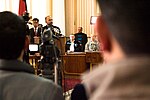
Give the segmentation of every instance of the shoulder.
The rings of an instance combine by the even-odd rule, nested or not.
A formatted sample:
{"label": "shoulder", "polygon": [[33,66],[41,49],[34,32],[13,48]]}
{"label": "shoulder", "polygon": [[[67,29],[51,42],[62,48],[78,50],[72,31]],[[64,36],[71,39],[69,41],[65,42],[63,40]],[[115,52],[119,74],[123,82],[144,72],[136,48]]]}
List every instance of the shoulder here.
{"label": "shoulder", "polygon": [[34,29],[34,27],[33,27],[28,30],[30,30]]}
{"label": "shoulder", "polygon": [[[31,78],[33,83],[34,83],[34,87],[32,88],[36,88],[37,91],[39,91],[46,96],[48,97],[46,98],[56,98],[58,96],[62,97],[63,93],[62,88],[58,85],[57,85],[51,80],[41,77],[34,75],[30,75]],[[56,99],[51,99],[54,100]]]}
{"label": "shoulder", "polygon": [[47,25],[43,27],[43,29],[47,29],[48,28]]}
{"label": "shoulder", "polygon": [[66,43],[70,43],[70,40],[67,40]]}
{"label": "shoulder", "polygon": [[53,28],[57,28],[60,29],[58,26],[53,26]]}
{"label": "shoulder", "polygon": [[75,44],[80,44],[82,42],[78,41],[74,41]]}
{"label": "shoulder", "polygon": [[[122,60],[103,65],[99,65],[98,68],[97,68],[90,73],[84,75],[83,77],[83,81],[82,81],[85,86],[88,96],[99,97],[98,100],[104,97],[114,96],[114,98],[116,98],[122,95],[129,97],[139,93],[141,93],[139,86],[146,89],[148,87],[144,86],[148,83],[144,83],[147,82],[145,81],[150,79],[148,73],[150,72],[149,68],[148,59],[147,60],[143,58],[141,59],[136,58],[132,59],[131,58],[127,58]],[[134,92],[130,93],[129,90],[132,89],[132,91],[136,91],[136,93]],[[146,91],[142,91],[143,93],[147,93]],[[118,93],[117,96],[115,96],[116,94],[114,93]],[[144,72],[144,69],[148,69],[146,70]],[[143,66],[146,65],[147,63],[147,66]],[[139,62],[141,63],[136,63]],[[134,86],[135,88],[132,87]],[[123,93],[122,91],[123,89]]]}

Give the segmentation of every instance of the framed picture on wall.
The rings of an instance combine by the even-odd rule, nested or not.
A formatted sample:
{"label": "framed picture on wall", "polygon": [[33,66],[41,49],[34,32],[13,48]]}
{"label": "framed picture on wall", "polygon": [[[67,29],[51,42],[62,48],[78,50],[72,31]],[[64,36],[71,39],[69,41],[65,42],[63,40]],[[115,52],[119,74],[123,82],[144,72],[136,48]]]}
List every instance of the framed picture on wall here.
{"label": "framed picture on wall", "polygon": [[91,16],[90,20],[90,24],[93,25],[95,24],[98,16]]}

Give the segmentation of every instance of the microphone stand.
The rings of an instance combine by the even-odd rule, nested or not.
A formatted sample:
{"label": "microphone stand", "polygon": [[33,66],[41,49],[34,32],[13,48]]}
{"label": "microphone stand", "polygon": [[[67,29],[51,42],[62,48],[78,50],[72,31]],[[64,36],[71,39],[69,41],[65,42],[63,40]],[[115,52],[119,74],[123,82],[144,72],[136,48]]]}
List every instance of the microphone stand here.
{"label": "microphone stand", "polygon": [[[54,83],[58,85],[58,67],[59,59],[58,59],[56,50],[53,37],[51,36],[51,40],[50,41],[52,45],[54,52],[55,61],[54,66]],[[52,35],[53,33],[50,29],[50,34]]]}

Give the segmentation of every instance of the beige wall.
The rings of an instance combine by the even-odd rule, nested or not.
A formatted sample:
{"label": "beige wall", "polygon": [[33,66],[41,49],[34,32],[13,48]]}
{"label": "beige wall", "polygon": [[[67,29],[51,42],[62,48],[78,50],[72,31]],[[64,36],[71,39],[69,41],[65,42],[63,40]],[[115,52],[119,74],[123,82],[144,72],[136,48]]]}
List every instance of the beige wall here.
{"label": "beige wall", "polygon": [[[94,33],[94,26],[92,25],[90,25],[90,17],[99,15],[99,11],[100,12],[96,3],[96,0],[57,0],[58,1],[50,0],[27,0],[28,10],[29,14],[33,17],[35,17],[39,18],[41,24],[45,25],[45,18],[47,15],[51,15],[55,20],[54,21],[54,25],[60,27],[63,32],[64,36],[68,36],[72,33],[76,33],[78,25],[83,27],[83,31],[89,36],[90,36],[90,34]],[[2,7],[1,5],[0,8],[1,11],[6,10],[14,12],[17,14],[18,12],[19,2],[19,0],[13,0],[13,3],[12,0],[1,0]],[[57,11],[55,10],[54,9],[54,8],[58,10]],[[17,5],[18,3],[18,6],[15,5]],[[63,1],[63,3],[61,2]],[[58,5],[59,3],[59,7]]]}
{"label": "beige wall", "polygon": [[[77,28],[78,26],[82,26],[83,28],[83,32],[85,32],[89,37],[90,35],[90,34],[94,33],[94,26],[92,25],[90,25],[90,17],[92,16],[96,16],[100,15],[99,7],[98,6],[96,2],[96,0],[64,0],[65,4],[65,26],[64,24],[65,28],[65,32],[64,35],[67,36],[68,36],[72,33],[76,33],[77,32]],[[53,16],[53,13],[60,13],[58,12],[53,12],[53,8],[54,6],[56,7],[57,5],[53,5],[53,0],[48,0],[47,3],[47,8],[48,6],[47,10],[48,14],[54,17],[56,16]]]}
{"label": "beige wall", "polygon": [[69,34],[74,33],[77,31],[77,27],[80,26],[84,27],[83,28],[83,32],[85,32],[89,37],[91,33],[94,33],[94,26],[92,25],[90,25],[90,18],[91,16],[95,16],[99,15],[99,10],[97,8],[96,0],[65,0],[65,9],[66,25],[66,36],[69,36]]}

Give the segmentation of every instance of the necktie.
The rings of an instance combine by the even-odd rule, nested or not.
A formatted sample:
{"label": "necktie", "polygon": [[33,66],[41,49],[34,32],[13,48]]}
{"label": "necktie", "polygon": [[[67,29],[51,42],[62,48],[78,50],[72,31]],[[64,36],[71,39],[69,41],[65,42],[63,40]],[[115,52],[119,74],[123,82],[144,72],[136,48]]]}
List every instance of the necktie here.
{"label": "necktie", "polygon": [[35,36],[37,36],[37,28],[34,29]]}

